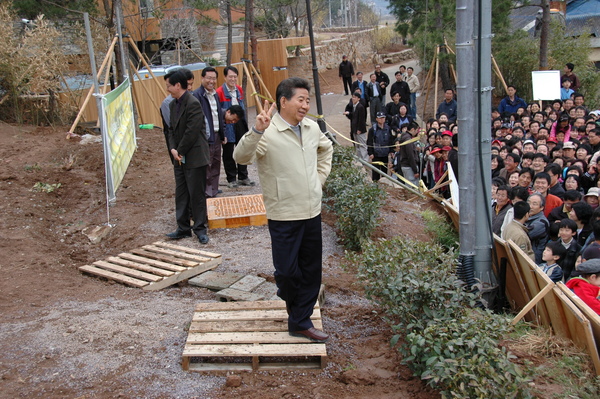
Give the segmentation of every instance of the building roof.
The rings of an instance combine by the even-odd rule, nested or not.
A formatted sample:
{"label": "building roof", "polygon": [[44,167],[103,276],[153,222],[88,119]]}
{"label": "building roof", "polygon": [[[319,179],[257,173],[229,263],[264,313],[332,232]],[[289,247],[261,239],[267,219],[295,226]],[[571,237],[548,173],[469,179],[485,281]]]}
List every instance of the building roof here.
{"label": "building roof", "polygon": [[[567,4],[566,23],[568,35],[575,36],[579,35],[587,31],[587,32],[596,37],[600,37],[600,0],[570,0]],[[536,17],[541,10],[539,6],[541,0],[532,0],[530,6],[514,9],[510,15],[511,26],[512,30],[524,30],[533,35],[535,27]]]}

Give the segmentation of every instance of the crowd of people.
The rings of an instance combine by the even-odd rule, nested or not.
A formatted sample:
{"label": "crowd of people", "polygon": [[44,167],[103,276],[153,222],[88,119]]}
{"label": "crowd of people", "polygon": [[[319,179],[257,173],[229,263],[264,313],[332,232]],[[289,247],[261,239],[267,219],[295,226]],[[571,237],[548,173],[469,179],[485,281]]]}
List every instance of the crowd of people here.
{"label": "crowd of people", "polygon": [[600,274],[600,211],[599,205],[600,167],[597,160],[600,155],[600,110],[589,110],[580,91],[580,81],[573,72],[574,66],[568,63],[561,78],[562,98],[540,104],[536,102],[528,103],[518,96],[514,86],[508,86],[507,95],[492,112],[491,120],[492,146],[491,164],[492,182],[492,231],[503,238],[513,240],[554,282],[563,281],[593,309],[600,314],[600,302],[598,298],[600,282],[595,276]]}
{"label": "crowd of people", "polygon": [[[492,229],[495,234],[514,241],[555,281],[563,281],[600,314],[600,269],[593,260],[600,266],[600,161],[600,110],[588,110],[573,64],[567,63],[561,78],[561,98],[553,101],[528,103],[517,95],[516,86],[508,85],[507,94],[491,112]],[[350,85],[352,97],[344,113],[351,121],[351,138],[355,143],[357,155],[385,173],[392,173],[415,185],[421,180],[429,188],[438,188],[437,192],[446,198],[451,195],[448,186],[438,187],[450,165],[458,182],[458,144],[457,103],[453,89],[445,89],[444,100],[438,107],[435,117],[426,121],[424,133],[416,122],[415,92],[419,87],[418,78],[411,88],[412,69],[401,66],[395,74],[396,82],[390,86],[390,101],[384,105],[385,93],[390,81],[378,64],[368,83],[363,80],[363,72],[356,72],[357,80]],[[425,135],[425,143],[413,140],[420,131]],[[367,111],[368,107],[372,126],[367,131]],[[381,175],[374,171],[371,178],[378,181]]]}

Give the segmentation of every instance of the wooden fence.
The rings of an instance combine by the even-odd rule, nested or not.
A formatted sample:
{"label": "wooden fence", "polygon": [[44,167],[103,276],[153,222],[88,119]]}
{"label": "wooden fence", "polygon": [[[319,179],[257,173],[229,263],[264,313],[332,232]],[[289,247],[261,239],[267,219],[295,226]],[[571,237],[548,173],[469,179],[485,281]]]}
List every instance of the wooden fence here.
{"label": "wooden fence", "polygon": [[[561,282],[555,284],[512,240],[506,241],[494,234],[494,243],[496,254],[493,260],[494,271],[499,280],[500,285],[504,287],[504,291],[512,309],[520,314],[515,318],[514,323],[523,318],[532,323],[549,327],[557,335],[572,340],[576,346],[585,349],[591,358],[597,375],[600,375],[600,316],[587,305]],[[456,227],[458,228],[458,210],[451,204],[446,201],[441,202]]]}

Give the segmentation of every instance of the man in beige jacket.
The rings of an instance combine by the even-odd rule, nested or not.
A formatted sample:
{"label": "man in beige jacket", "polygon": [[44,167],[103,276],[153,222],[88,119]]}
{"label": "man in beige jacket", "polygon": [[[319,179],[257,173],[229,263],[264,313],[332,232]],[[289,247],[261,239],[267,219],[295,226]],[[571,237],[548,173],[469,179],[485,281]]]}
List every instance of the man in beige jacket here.
{"label": "man in beige jacket", "polygon": [[[314,327],[310,319],[320,290],[322,271],[322,250],[321,209],[322,186],[330,172],[333,152],[332,144],[320,130],[315,122],[305,118],[310,108],[310,85],[307,80],[295,77],[286,79],[277,86],[276,103],[270,106],[266,100],[263,111],[257,115],[255,125],[242,138],[234,151],[234,158],[238,164],[257,163],[272,243],[272,252],[278,295],[285,301],[288,312],[288,329],[291,335],[305,336],[314,341],[323,342],[328,339],[328,335]],[[272,115],[276,105],[278,112]]]}

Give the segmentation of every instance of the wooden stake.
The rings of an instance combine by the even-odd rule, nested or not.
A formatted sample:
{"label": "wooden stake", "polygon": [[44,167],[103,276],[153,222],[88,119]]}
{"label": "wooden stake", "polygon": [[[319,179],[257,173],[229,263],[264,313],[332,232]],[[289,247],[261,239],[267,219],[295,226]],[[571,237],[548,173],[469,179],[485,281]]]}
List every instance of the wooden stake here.
{"label": "wooden stake", "polygon": [[[423,118],[424,118],[427,105],[430,91],[431,81],[434,71],[435,62],[437,57],[435,56],[434,56],[427,75],[424,90],[426,86],[427,88],[425,100],[423,107],[423,112],[422,114]],[[434,109],[434,113],[435,115],[435,111]]]}
{"label": "wooden stake", "polygon": [[[86,107],[88,103],[92,96],[94,89],[93,84],[88,91],[83,103],[81,106],[78,114],[67,134],[67,139],[71,138],[78,123],[81,118]],[[117,41],[117,37],[115,37],[111,43],[108,50],[106,55],[97,73],[97,79],[101,78],[103,70],[106,66],[111,53],[114,51],[114,47]],[[100,118],[100,115],[97,116]]]}
{"label": "wooden stake", "polygon": [[[145,86],[144,82],[139,74],[139,73],[135,68],[135,66],[131,60],[129,60],[130,64],[131,68],[132,67],[135,74],[138,78],[138,82],[139,84],[145,92],[148,97],[151,101],[155,109],[160,109],[160,105],[157,105],[154,100],[153,96],[151,94]],[[137,103],[138,111],[140,108],[140,104],[138,99],[138,105]],[[132,87],[134,86],[132,81]],[[143,121],[140,122],[143,123]]]}
{"label": "wooden stake", "polygon": [[272,95],[264,83],[264,82],[260,74],[256,69],[253,64],[250,64],[250,66],[253,72],[256,76],[260,84],[266,95],[270,98],[274,100],[273,96]]}
{"label": "wooden stake", "polygon": [[506,83],[504,79],[496,61],[493,55],[491,55],[492,62],[494,69],[495,72],[497,76],[500,80],[503,85],[505,92],[507,92],[508,88]]}
{"label": "wooden stake", "polygon": [[[142,62],[142,63],[147,69],[149,73],[152,77],[154,82],[155,82],[161,93],[163,93],[164,97],[168,97],[168,94],[165,87],[158,81],[156,77],[152,71],[150,66],[149,65],[146,61],[143,54],[140,52],[135,43],[131,37],[128,37],[128,42],[138,56]],[[135,67],[134,65],[134,69],[136,69]]]}
{"label": "wooden stake", "polygon": [[253,81],[253,78],[249,71],[245,61],[242,62],[242,63],[245,73],[247,77],[247,80],[250,85],[252,90],[252,94],[254,97],[257,109],[257,113],[259,113],[263,110],[261,98],[259,97]]}
{"label": "wooden stake", "polygon": [[511,325],[515,325],[541,300],[552,290],[555,284],[547,284],[529,303],[525,306],[511,322]]}

